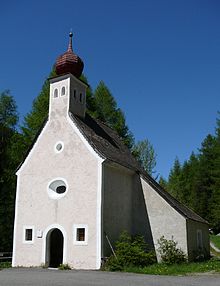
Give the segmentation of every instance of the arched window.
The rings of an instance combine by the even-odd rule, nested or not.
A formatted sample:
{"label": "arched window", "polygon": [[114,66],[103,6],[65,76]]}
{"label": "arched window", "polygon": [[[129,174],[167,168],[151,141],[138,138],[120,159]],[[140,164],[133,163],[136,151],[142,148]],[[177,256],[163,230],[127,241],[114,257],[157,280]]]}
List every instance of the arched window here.
{"label": "arched window", "polygon": [[65,92],[65,87],[63,86],[61,90],[61,96],[64,96],[66,91]]}
{"label": "arched window", "polygon": [[80,99],[79,97],[80,103],[83,103],[83,97],[81,92],[80,94]]}
{"label": "arched window", "polygon": [[57,98],[58,96],[58,91],[57,87],[54,91],[54,98]]}

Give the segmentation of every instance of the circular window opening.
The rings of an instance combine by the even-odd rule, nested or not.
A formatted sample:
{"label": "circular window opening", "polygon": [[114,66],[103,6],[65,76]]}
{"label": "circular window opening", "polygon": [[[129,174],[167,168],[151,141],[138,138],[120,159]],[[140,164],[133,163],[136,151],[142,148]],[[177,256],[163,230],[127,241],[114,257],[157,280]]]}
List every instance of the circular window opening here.
{"label": "circular window opening", "polygon": [[60,187],[59,185],[56,189],[56,191],[58,194],[62,194],[65,193],[66,189],[66,186],[62,185]]}
{"label": "circular window opening", "polygon": [[64,146],[65,145],[61,142],[59,142],[55,144],[55,151],[58,153],[62,151]]}
{"label": "circular window opening", "polygon": [[51,198],[56,199],[63,197],[66,194],[67,190],[67,183],[62,179],[57,179],[55,180],[50,183],[49,184],[48,189],[48,193]]}

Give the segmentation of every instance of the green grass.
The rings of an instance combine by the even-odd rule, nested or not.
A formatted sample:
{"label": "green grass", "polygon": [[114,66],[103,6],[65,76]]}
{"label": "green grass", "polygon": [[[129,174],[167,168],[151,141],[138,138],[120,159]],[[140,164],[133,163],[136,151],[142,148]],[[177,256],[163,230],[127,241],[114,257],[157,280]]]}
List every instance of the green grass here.
{"label": "green grass", "polygon": [[212,243],[213,242],[216,247],[220,249],[220,236],[212,235],[210,235],[210,239]]}
{"label": "green grass", "polygon": [[11,266],[11,262],[0,262],[0,270],[6,268],[10,268]]}
{"label": "green grass", "polygon": [[220,273],[220,260],[211,259],[211,260],[203,262],[193,263],[174,264],[172,265],[160,264],[156,264],[146,267],[142,268],[136,267],[128,267],[123,270],[125,272],[140,273],[144,274],[163,275],[183,275],[199,273],[212,272]]}

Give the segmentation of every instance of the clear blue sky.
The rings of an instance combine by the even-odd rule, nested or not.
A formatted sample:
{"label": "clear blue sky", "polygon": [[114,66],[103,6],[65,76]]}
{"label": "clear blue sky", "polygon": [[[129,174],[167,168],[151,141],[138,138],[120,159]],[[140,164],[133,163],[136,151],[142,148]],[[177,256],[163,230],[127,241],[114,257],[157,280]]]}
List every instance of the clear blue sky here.
{"label": "clear blue sky", "polygon": [[67,46],[69,29],[73,30],[73,47],[75,51],[84,61],[85,66],[84,71],[93,90],[102,79],[112,92],[120,108],[124,111],[128,125],[137,140],[148,138],[153,145],[157,154],[157,172],[167,178],[174,160],[177,155],[181,162],[189,158],[192,151],[196,151],[207,134],[214,133],[217,112],[220,108],[220,0],[146,0],[138,1],[124,0],[99,1],[47,0],[30,1],[26,0],[1,1],[0,34],[0,92],[8,88],[16,100],[21,118],[30,111],[34,99],[38,94],[44,81],[47,77],[58,55],[66,51]]}

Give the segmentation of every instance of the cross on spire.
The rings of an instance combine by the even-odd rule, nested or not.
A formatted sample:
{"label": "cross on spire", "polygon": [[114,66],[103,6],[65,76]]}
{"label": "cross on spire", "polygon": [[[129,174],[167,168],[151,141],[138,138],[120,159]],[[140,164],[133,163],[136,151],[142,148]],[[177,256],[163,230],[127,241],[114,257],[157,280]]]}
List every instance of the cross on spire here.
{"label": "cross on spire", "polygon": [[73,51],[72,46],[72,39],[73,35],[72,31],[70,31],[69,36],[69,40],[68,51]]}

